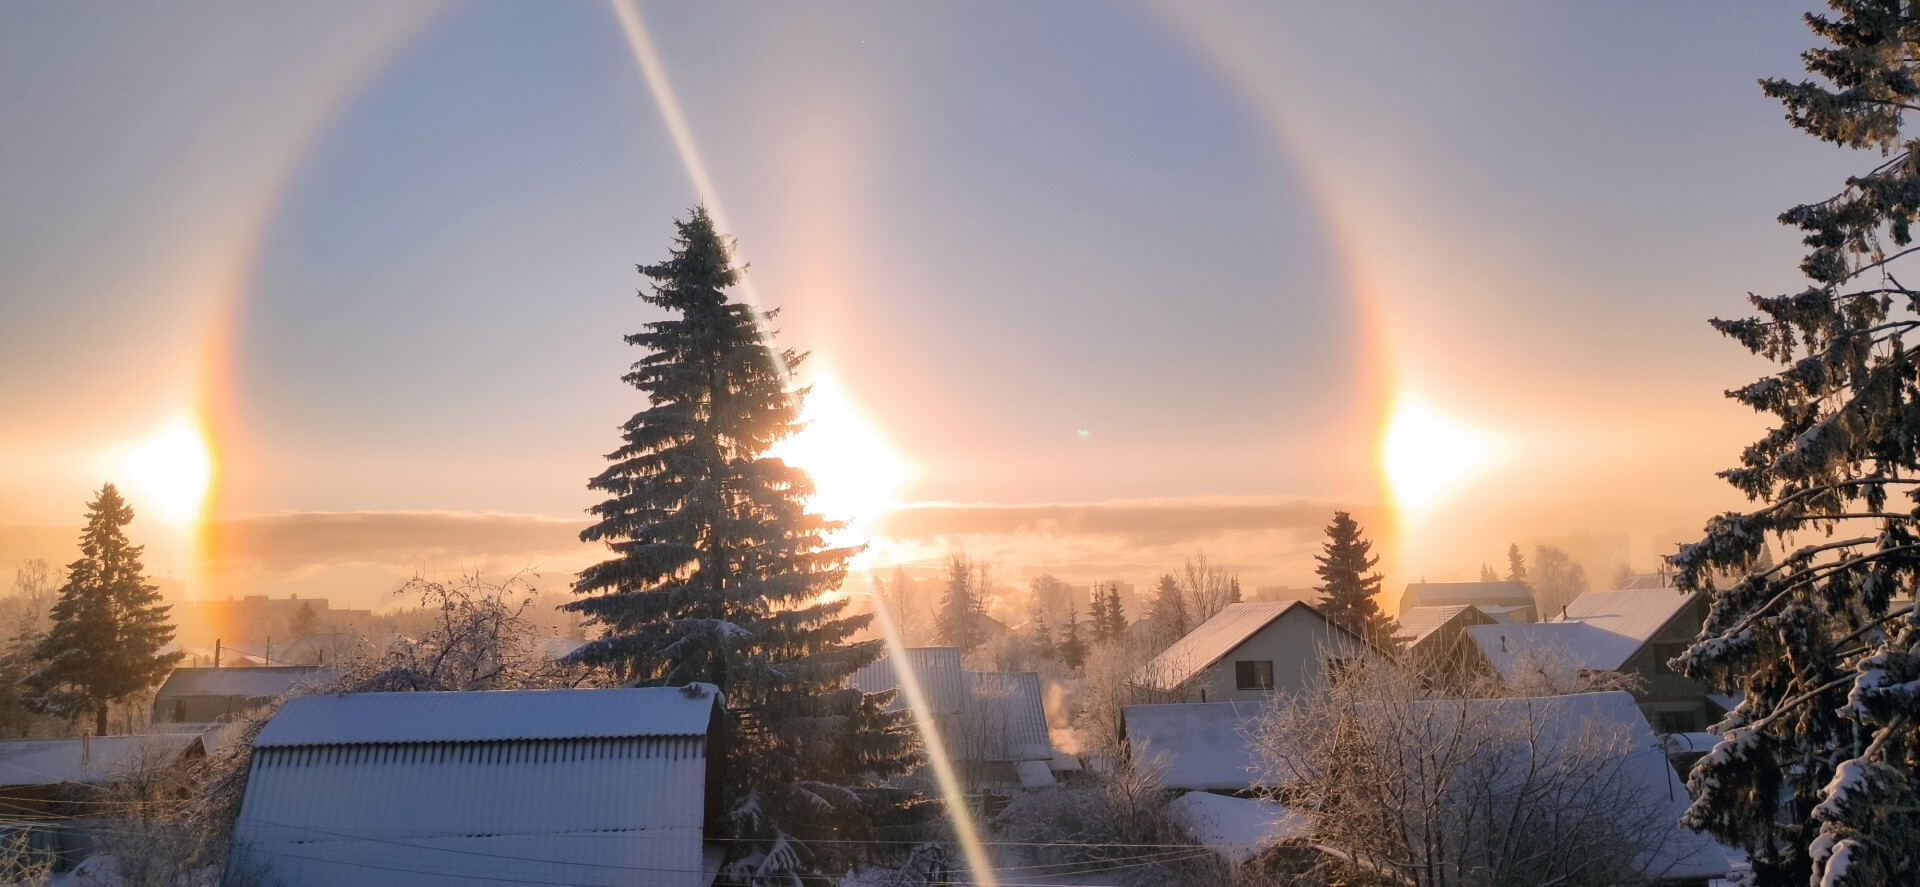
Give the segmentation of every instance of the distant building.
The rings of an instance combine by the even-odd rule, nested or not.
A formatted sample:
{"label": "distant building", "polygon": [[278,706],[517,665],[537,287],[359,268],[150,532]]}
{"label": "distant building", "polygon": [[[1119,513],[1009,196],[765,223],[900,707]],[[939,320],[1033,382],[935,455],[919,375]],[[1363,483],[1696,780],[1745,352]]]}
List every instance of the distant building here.
{"label": "distant building", "polygon": [[1465,629],[1487,663],[1510,681],[1530,680],[1525,669],[1561,665],[1592,672],[1618,672],[1636,677],[1641,687],[1633,694],[1650,724],[1661,734],[1701,732],[1725,714],[1726,708],[1712,699],[1709,688],[1668,668],[1667,661],[1686,650],[1705,622],[1707,603],[1702,594],[1655,586],[1583,594],[1568,605],[1565,616],[1548,622],[1525,625],[1480,625]]}
{"label": "distant building", "polygon": [[1395,636],[1403,642],[1410,662],[1432,676],[1464,676],[1484,664],[1473,642],[1465,633],[1468,626],[1499,624],[1497,620],[1472,605],[1455,604],[1419,607],[1404,611],[1397,621],[1399,629]]}
{"label": "distant building", "polygon": [[1519,582],[1494,581],[1490,582],[1415,582],[1407,586],[1399,602],[1399,611],[1402,615],[1415,608],[1436,606],[1473,605],[1487,615],[1513,622],[1535,622],[1539,617],[1535,600],[1527,584]]}
{"label": "distant building", "polygon": [[328,669],[306,666],[270,667],[184,667],[173,669],[155,695],[151,721],[156,724],[210,724],[259,707],[299,686],[324,684],[336,674]]}
{"label": "distant building", "polygon": [[327,598],[273,598],[262,594],[220,600],[181,600],[173,603],[172,615],[181,643],[197,647],[210,647],[218,640],[227,648],[240,649],[256,657],[267,658],[266,646],[276,638],[281,647],[301,636],[321,632],[346,632],[365,636],[373,632],[373,615],[371,610],[332,608]]}
{"label": "distant building", "polygon": [[1313,607],[1300,601],[1284,602],[1245,602],[1232,604],[1163,651],[1135,674],[1132,683],[1156,700],[1184,701],[1191,693],[1202,702],[1257,701],[1278,693],[1295,692],[1316,684],[1338,670],[1344,661],[1380,654],[1355,634],[1329,621]]}
{"label": "distant building", "polygon": [[677,688],[351,694],[301,697],[288,701],[257,736],[235,838],[289,887],[448,885],[490,882],[707,887],[716,877],[723,850],[705,840],[717,821],[723,755],[719,692],[709,684]]}
{"label": "distant building", "polygon": [[[1033,672],[979,672],[962,670],[959,649],[951,647],[906,648],[904,654],[931,717],[955,766],[974,787],[1037,788],[1055,785],[1054,771],[1078,769],[1078,761],[1062,760],[1051,743],[1039,678]],[[857,671],[850,684],[866,693],[897,690],[889,710],[907,709],[910,697],[893,656],[887,656]]]}

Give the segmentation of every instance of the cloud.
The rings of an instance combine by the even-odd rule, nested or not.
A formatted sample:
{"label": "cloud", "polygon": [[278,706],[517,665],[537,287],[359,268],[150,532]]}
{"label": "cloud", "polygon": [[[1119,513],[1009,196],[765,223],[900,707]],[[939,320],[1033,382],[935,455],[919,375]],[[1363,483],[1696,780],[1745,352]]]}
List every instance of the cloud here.
{"label": "cloud", "polygon": [[576,568],[590,562],[599,549],[577,539],[586,521],[536,515],[437,511],[411,512],[302,512],[224,519],[208,524],[210,567],[225,572],[296,575],[324,567],[365,564],[438,569],[462,566],[491,571],[541,564],[548,568]]}
{"label": "cloud", "polygon": [[[1311,576],[1311,556],[1333,511],[1347,506],[1329,502],[1261,497],[1214,497],[1069,504],[1009,505],[930,503],[898,509],[876,522],[878,562],[910,565],[937,562],[946,552],[959,550],[1022,575],[1047,572],[1071,579],[1116,579],[1141,583],[1202,551],[1218,564],[1244,573],[1243,582],[1264,583],[1300,582]],[[1365,524],[1376,516],[1361,508],[1355,512]]]}

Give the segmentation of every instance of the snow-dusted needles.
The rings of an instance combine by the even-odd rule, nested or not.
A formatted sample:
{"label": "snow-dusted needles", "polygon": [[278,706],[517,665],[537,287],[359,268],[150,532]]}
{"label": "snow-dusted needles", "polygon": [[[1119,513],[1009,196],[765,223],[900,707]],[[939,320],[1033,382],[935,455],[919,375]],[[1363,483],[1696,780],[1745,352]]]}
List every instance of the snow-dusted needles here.
{"label": "snow-dusted needles", "polygon": [[[929,762],[951,817],[974,883],[986,887],[996,887],[997,882],[955,774],[915,674],[907,665],[904,645],[881,599],[874,595],[875,608],[891,655],[902,667],[897,669],[900,685],[928,750]],[[651,94],[696,192],[720,230],[732,231],[690,129],[637,8],[632,0],[610,0],[641,75]],[[750,278],[743,275],[739,286],[745,302],[754,308],[762,332],[768,329]],[[842,444],[851,438],[851,432],[841,431]],[[777,361],[781,352],[768,343]]]}

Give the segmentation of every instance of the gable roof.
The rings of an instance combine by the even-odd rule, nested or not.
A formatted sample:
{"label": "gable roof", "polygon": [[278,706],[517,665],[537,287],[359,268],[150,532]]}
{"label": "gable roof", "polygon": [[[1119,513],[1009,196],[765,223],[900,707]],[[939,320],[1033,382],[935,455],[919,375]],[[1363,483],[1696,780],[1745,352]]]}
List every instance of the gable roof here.
{"label": "gable roof", "polygon": [[1407,605],[1428,606],[1458,604],[1488,604],[1506,606],[1535,606],[1535,599],[1526,583],[1501,581],[1489,582],[1418,582],[1409,584],[1402,596],[1402,613],[1413,608]]}
{"label": "gable roof", "polygon": [[1173,690],[1214,665],[1234,649],[1284,615],[1297,608],[1341,632],[1351,633],[1329,621],[1313,607],[1301,601],[1243,602],[1231,604],[1177,641],[1136,672],[1135,684],[1162,690]]}
{"label": "gable roof", "polygon": [[984,718],[984,723],[991,724],[999,735],[985,757],[989,760],[1050,761],[1054,755],[1046,722],[1038,674],[1030,672],[968,672],[964,673],[969,692],[969,704],[973,713]]}
{"label": "gable roof", "polygon": [[1159,767],[1162,784],[1171,789],[1240,791],[1250,788],[1255,782],[1254,765],[1255,756],[1248,731],[1250,723],[1270,710],[1269,702],[1184,703],[1124,706],[1122,710],[1122,730],[1137,760],[1150,762]]}
{"label": "gable roof", "polygon": [[[913,647],[904,649],[905,656],[933,715],[957,714],[962,711],[968,695],[968,686],[962,674],[959,648],[950,647]],[[851,685],[866,693],[876,693],[901,688],[893,657],[889,654],[855,672],[850,679]],[[889,711],[907,708],[908,702],[903,689],[889,706]]]}
{"label": "gable roof", "polygon": [[300,685],[322,683],[333,678],[335,674],[332,670],[317,666],[272,666],[268,667],[181,667],[173,670],[156,693],[156,697],[209,696],[257,698],[278,696]]}
{"label": "gable roof", "polygon": [[1636,641],[1637,645],[1646,643],[1687,606],[1700,597],[1697,592],[1682,592],[1672,587],[1655,587],[1584,593],[1569,603],[1562,621],[1578,621]]}
{"label": "gable roof", "polygon": [[1490,664],[1506,678],[1512,680],[1530,656],[1562,658],[1575,667],[1596,671],[1618,671],[1662,628],[1697,598],[1697,593],[1681,593],[1672,588],[1649,588],[1585,593],[1568,605],[1565,617],[1544,623],[1471,626],[1466,629]]}
{"label": "gable roof", "polygon": [[[1395,636],[1402,639],[1410,646],[1416,645],[1452,621],[1463,618],[1477,624],[1494,621],[1473,605],[1465,604],[1415,607],[1404,612],[1397,621],[1399,628]],[[1467,614],[1470,609],[1473,613]]]}
{"label": "gable roof", "polygon": [[385,692],[295,697],[287,701],[259,733],[253,745],[257,748],[338,745],[446,743],[595,738],[702,736],[708,732],[711,716],[719,698],[717,688],[704,683],[681,687],[441,692]]}

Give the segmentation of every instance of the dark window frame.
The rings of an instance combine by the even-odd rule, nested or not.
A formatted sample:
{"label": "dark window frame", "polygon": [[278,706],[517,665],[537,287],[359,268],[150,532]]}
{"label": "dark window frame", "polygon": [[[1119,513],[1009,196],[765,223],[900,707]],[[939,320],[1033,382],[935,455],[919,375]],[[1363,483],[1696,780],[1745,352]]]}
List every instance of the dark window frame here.
{"label": "dark window frame", "polygon": [[1269,691],[1274,689],[1273,660],[1235,660],[1236,689],[1244,691],[1250,690]]}

